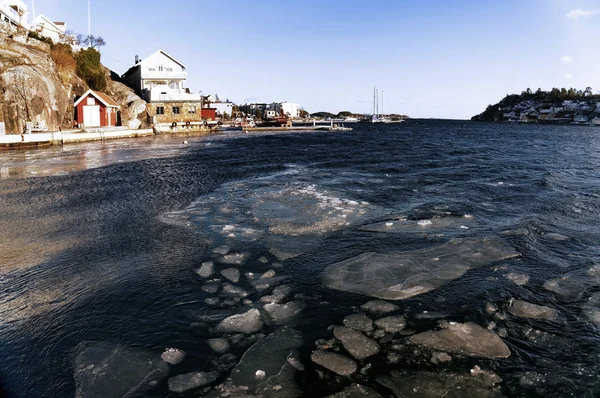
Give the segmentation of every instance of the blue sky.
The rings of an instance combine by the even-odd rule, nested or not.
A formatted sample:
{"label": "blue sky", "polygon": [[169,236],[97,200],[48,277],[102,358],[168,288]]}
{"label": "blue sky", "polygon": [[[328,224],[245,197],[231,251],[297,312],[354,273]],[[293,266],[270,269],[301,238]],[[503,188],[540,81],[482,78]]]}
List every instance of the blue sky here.
{"label": "blue sky", "polygon": [[[469,118],[510,93],[519,93],[527,88],[548,90],[553,87],[600,88],[600,1],[534,0],[476,1],[355,1],[351,0],[255,1],[232,0],[228,1],[92,0],[92,34],[102,36],[108,44],[102,50],[104,64],[121,75],[132,65],[136,54],[143,58],[162,48],[188,66],[188,85],[194,92],[213,93],[238,103],[284,101],[297,102],[310,112],[347,110],[364,113],[371,109],[373,85],[384,92],[384,112],[406,113],[412,117]],[[87,32],[87,0],[35,0],[36,13],[67,22],[68,28],[77,32]],[[24,0],[31,9],[32,0]]]}

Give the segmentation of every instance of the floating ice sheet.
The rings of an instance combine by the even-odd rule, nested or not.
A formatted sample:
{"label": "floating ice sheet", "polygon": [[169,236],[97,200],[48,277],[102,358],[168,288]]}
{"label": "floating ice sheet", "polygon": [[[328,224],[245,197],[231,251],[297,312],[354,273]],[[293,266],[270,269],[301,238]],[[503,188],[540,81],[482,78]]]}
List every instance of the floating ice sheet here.
{"label": "floating ice sheet", "polygon": [[366,202],[347,197],[331,189],[312,183],[313,179],[310,172],[304,173],[300,171],[293,173],[280,173],[270,176],[245,180],[226,184],[209,195],[199,198],[188,209],[163,215],[160,219],[171,224],[194,228],[199,232],[211,235],[208,240],[216,246],[231,243],[262,241],[279,259],[285,259],[299,255],[319,245],[322,237],[326,234],[363,222],[368,217],[380,215],[380,210]]}
{"label": "floating ice sheet", "polygon": [[328,266],[323,273],[323,281],[326,286],[334,289],[362,294],[383,299],[404,299],[436,289],[451,280],[458,278],[470,269],[500,260],[520,255],[500,240],[493,238],[474,238],[454,239],[442,245],[416,251],[396,253],[380,253],[368,252],[338,263]]}
{"label": "floating ice sheet", "polygon": [[373,232],[396,233],[407,233],[438,232],[448,229],[462,230],[469,229],[477,225],[473,218],[469,216],[459,217],[447,216],[449,217],[435,217],[428,219],[417,220],[395,219],[367,225],[361,227],[360,229]]}

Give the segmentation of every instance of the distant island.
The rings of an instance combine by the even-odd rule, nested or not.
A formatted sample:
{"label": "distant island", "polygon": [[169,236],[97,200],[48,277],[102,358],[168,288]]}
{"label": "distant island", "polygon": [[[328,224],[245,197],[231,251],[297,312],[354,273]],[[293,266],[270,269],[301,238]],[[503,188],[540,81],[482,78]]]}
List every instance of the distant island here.
{"label": "distant island", "polygon": [[534,92],[528,88],[520,94],[507,95],[497,104],[488,106],[485,111],[471,118],[474,121],[499,122],[539,123],[556,124],[577,124],[600,125],[600,95],[593,94],[591,86],[582,91],[571,88],[553,88],[550,92],[539,89]]}

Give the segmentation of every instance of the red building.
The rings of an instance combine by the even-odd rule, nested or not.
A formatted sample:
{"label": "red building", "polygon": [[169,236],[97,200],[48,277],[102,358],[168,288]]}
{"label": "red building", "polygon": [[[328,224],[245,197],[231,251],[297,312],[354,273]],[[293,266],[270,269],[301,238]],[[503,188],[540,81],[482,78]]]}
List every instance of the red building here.
{"label": "red building", "polygon": [[120,107],[118,104],[104,93],[88,90],[85,94],[75,101],[74,105],[75,111],[75,119],[78,126],[85,127],[95,127],[116,126]]}

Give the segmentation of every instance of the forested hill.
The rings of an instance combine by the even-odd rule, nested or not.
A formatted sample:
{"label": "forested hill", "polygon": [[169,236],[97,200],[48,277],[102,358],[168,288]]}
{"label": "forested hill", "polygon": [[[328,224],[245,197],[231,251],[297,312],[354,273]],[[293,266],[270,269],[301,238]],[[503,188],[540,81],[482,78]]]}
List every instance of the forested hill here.
{"label": "forested hill", "polygon": [[590,86],[583,90],[553,88],[550,92],[539,89],[534,92],[528,89],[520,94],[507,95],[497,104],[488,106],[485,111],[480,114],[473,116],[471,120],[496,122],[509,121],[515,121],[531,123],[563,123],[600,124],[600,95],[594,94]]}

